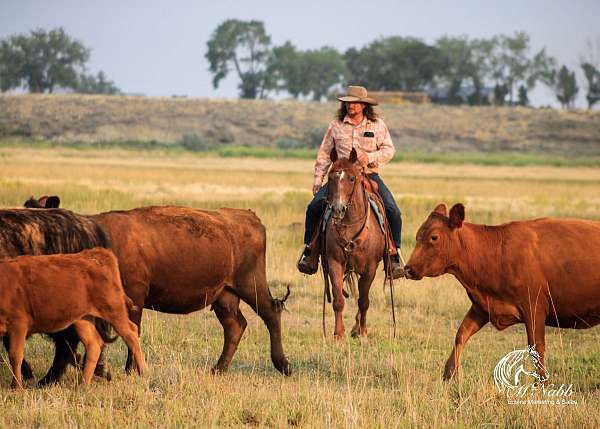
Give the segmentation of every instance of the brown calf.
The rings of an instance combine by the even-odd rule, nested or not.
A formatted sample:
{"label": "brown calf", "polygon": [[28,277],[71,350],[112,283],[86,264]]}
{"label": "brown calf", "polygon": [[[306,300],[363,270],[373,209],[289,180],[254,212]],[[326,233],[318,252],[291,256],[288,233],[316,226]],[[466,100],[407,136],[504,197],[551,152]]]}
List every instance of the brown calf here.
{"label": "brown calf", "polygon": [[600,222],[571,219],[553,219],[549,218],[507,223],[499,226],[492,226],[464,223],[465,213],[463,204],[455,204],[448,214],[446,204],[439,204],[417,232],[417,244],[405,268],[408,278],[418,280],[425,276],[433,277],[448,273],[453,274],[465,288],[472,304],[457,332],[454,348],[445,366],[444,379],[448,380],[454,376],[460,365],[460,356],[467,340],[488,322],[500,330],[517,323],[525,323],[529,345],[535,347],[541,358],[540,376],[544,379],[545,326],[580,329],[592,327],[600,322],[600,252],[597,245],[600,240]]}
{"label": "brown calf", "polygon": [[139,344],[137,327],[129,320],[128,311],[134,304],[125,294],[121,283],[117,260],[111,251],[101,248],[94,248],[80,253],[37,256],[24,256],[0,261],[0,336],[9,335],[10,339],[9,357],[13,373],[13,387],[22,388],[21,367],[26,336],[36,333],[48,333],[60,331],[73,324],[86,350],[86,359],[83,372],[83,381],[86,385],[90,382],[103,345],[103,341],[90,317],[99,317],[111,324],[133,352],[140,375],[147,367]]}

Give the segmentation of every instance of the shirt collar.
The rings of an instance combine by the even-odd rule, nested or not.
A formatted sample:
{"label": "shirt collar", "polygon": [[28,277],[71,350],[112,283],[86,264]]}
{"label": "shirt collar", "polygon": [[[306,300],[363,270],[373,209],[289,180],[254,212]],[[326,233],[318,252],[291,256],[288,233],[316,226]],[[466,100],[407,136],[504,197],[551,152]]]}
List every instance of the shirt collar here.
{"label": "shirt collar", "polygon": [[363,120],[357,125],[354,125],[351,121],[348,115],[346,115],[343,120],[342,122],[345,123],[347,123],[353,126],[354,127],[360,127],[365,125],[368,123],[368,119],[366,115],[363,116]]}

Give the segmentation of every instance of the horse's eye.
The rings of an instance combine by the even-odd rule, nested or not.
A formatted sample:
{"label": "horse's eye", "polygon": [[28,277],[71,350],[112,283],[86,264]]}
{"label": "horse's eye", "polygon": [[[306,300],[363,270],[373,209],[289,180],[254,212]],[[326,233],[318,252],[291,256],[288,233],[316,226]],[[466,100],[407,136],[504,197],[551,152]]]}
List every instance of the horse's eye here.
{"label": "horse's eye", "polygon": [[436,241],[438,240],[438,236],[436,235],[432,235],[431,237],[431,241]]}

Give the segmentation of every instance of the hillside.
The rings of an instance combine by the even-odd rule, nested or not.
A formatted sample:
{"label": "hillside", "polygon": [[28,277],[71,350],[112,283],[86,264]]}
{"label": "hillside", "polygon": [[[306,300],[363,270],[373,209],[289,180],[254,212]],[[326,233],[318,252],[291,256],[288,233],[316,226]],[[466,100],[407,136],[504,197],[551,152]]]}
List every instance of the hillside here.
{"label": "hillside", "polygon": [[[321,134],[338,106],[333,103],[318,103],[287,101],[225,100],[110,96],[65,95],[1,95],[0,100],[0,139],[19,138],[60,142],[139,141],[175,142],[185,135],[194,135],[213,143],[258,146],[275,146],[279,140],[293,140],[304,142]],[[478,107],[455,107],[428,105],[414,105],[396,106],[387,105],[379,107],[398,149],[415,152],[497,152],[502,151],[540,153],[578,157],[600,155],[600,111],[578,111],[566,112],[547,109]]]}

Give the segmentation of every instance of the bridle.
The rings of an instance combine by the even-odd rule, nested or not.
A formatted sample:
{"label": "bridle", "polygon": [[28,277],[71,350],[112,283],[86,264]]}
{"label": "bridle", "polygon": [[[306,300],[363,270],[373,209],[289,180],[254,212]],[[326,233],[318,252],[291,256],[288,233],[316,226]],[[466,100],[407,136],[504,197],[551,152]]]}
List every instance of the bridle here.
{"label": "bridle", "polygon": [[[365,209],[365,213],[358,221],[350,223],[344,223],[343,219],[333,219],[333,224],[338,236],[337,241],[344,251],[347,257],[367,238],[369,226],[368,226],[371,211],[367,191],[363,181],[367,179],[362,168],[360,172],[356,177],[346,205],[348,210],[353,204],[355,191],[356,191],[358,182],[361,182],[363,186],[363,202]],[[350,241],[345,236],[343,229],[360,224],[361,226],[357,233],[356,232]],[[328,201],[328,206],[331,210],[331,205]],[[342,169],[341,171],[347,171],[347,169]],[[348,212],[346,211],[344,219]]]}

